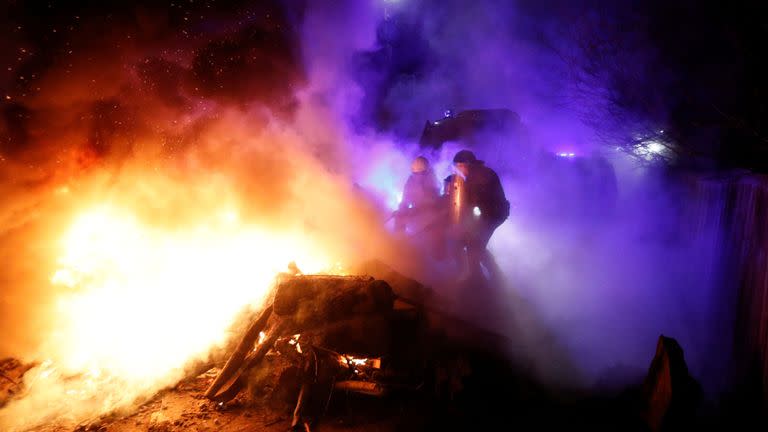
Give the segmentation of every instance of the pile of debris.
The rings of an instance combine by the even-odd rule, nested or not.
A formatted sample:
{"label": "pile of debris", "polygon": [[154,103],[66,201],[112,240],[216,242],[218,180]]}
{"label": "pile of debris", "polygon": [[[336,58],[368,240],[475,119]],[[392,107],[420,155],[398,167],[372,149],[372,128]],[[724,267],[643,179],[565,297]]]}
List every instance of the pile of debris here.
{"label": "pile of debris", "polygon": [[253,320],[219,374],[206,391],[205,396],[218,403],[228,403],[251,382],[254,394],[263,394],[273,404],[293,399],[295,403],[292,426],[298,430],[308,430],[315,425],[324,412],[334,391],[351,392],[380,397],[390,392],[412,391],[435,383],[435,376],[428,364],[434,357],[434,346],[426,342],[435,337],[430,330],[427,315],[421,305],[398,296],[387,282],[368,276],[293,275],[282,278],[276,285],[272,301]]}
{"label": "pile of debris", "polygon": [[[323,419],[323,430],[382,430],[479,429],[506,425],[512,415],[517,426],[528,425],[545,429],[579,425],[598,425],[607,430],[675,430],[693,424],[700,391],[688,372],[680,346],[673,340],[661,336],[657,352],[641,390],[627,400],[610,401],[588,395],[569,396],[567,391],[542,385],[534,379],[527,364],[511,364],[501,351],[510,341],[432,308],[430,289],[375,262],[358,272],[375,276],[300,275],[297,271],[279,276],[264,308],[245,319],[241,334],[215,364],[203,365],[174,387],[160,392],[128,415],[111,414],[76,426],[51,424],[36,430],[49,432],[78,431],[165,432],[189,430],[231,432],[251,429],[264,431],[311,430]],[[11,359],[0,361],[0,406],[23,391],[23,375],[31,366]],[[346,414],[338,415],[339,400],[346,404]],[[359,424],[349,423],[350,413],[360,417]],[[364,409],[348,409],[352,403]],[[338,422],[346,416],[344,427]]]}

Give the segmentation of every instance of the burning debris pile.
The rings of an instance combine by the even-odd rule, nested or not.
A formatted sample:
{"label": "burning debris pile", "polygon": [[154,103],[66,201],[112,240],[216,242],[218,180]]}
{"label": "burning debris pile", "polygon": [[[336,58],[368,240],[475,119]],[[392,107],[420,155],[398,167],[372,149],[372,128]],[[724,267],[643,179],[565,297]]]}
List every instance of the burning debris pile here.
{"label": "burning debris pile", "polygon": [[253,321],[220,373],[205,392],[206,397],[216,402],[225,403],[234,399],[250,380],[255,393],[264,395],[268,401],[296,400],[291,427],[309,431],[323,414],[334,391],[350,392],[383,397],[386,393],[421,389],[430,377],[426,374],[430,351],[426,317],[421,307],[398,296],[387,282],[366,276],[292,275],[284,278],[276,285],[273,300]]}
{"label": "burning debris pile", "polygon": [[[370,277],[348,276],[296,276],[278,283],[272,306],[268,306],[254,322],[218,377],[207,391],[206,396],[218,402],[230,401],[244,385],[244,375],[259,364],[270,349],[300,366],[300,391],[292,425],[309,428],[322,413],[324,404],[329,398],[333,389],[343,390],[379,396],[391,388],[416,386],[420,383],[408,383],[409,374],[397,369],[398,365],[421,365],[423,360],[416,351],[392,350],[392,335],[396,325],[410,327],[407,332],[399,330],[400,336],[407,333],[414,334],[419,330],[418,316],[413,307],[394,309],[396,297],[387,283]],[[262,335],[255,349],[246,355],[246,350],[253,345],[258,335]]]}
{"label": "burning debris pile", "polygon": [[[124,387],[123,403],[114,403],[111,384],[130,385],[130,380],[123,380],[105,368],[72,373],[60,364],[47,361],[42,364],[26,364],[13,360],[4,360],[0,386],[2,405],[11,404],[13,409],[4,411],[5,421],[11,420],[8,415],[15,412],[24,417],[10,422],[14,430],[99,430],[105,425],[127,421],[161,430],[167,426],[177,426],[182,429],[191,422],[219,417],[200,413],[237,405],[245,398],[249,406],[262,405],[282,413],[281,401],[296,405],[293,424],[303,427],[315,423],[323,414],[333,391],[381,396],[387,393],[421,388],[425,385],[428,338],[426,315],[422,307],[397,295],[388,282],[368,276],[302,275],[293,263],[289,273],[279,274],[270,292],[264,295],[265,304],[250,320],[237,344],[229,342],[228,361],[224,351],[212,354],[207,361],[195,360],[185,367],[185,373],[174,381],[130,402],[135,390]],[[371,270],[388,273],[400,292],[417,299],[425,299],[427,290],[417,282],[397,274],[381,264],[368,264]],[[205,396],[213,402],[189,405],[174,419],[167,410],[179,392],[199,401]],[[71,409],[70,415],[38,414],[27,416],[30,407],[39,406],[41,402]],[[57,413],[58,408],[41,412]]]}
{"label": "burning debris pile", "polygon": [[[434,295],[430,289],[376,261],[359,266],[358,273],[373,273],[377,276],[345,275],[303,275],[295,265],[276,277],[261,309],[242,319],[241,331],[216,358],[189,369],[186,376],[128,410],[116,410],[73,424],[53,420],[19,429],[50,432],[79,431],[166,432],[191,430],[232,432],[252,429],[264,431],[313,430],[320,422],[333,430],[388,430],[461,429],[504,425],[513,412],[516,424],[555,427],[576,424],[639,429],[666,430],[661,420],[696,405],[679,382],[691,382],[682,352],[674,340],[663,337],[644,384],[612,401],[541,385],[530,373],[531,366],[504,358],[502,345],[510,343],[502,337],[436,310],[422,301]],[[12,360],[0,361],[0,405],[24,395],[32,366]],[[691,424],[691,414],[686,411],[676,424]]]}
{"label": "burning debris pile", "polygon": [[[430,289],[376,261],[359,266],[352,273],[377,275],[303,275],[293,263],[287,273],[279,273],[265,297],[264,305],[240,320],[240,334],[231,337],[225,348],[205,361],[197,361],[187,368],[184,376],[127,406],[119,405],[84,416],[57,416],[19,421],[13,430],[57,431],[120,430],[124,431],[219,430],[238,430],[260,424],[264,430],[310,429],[326,416],[333,419],[334,401],[358,398],[371,404],[359,410],[367,426],[383,418],[369,414],[394,409],[383,416],[417,428],[431,412],[427,401],[450,401],[462,394],[467,378],[479,371],[468,357],[479,345],[498,352],[506,340],[432,309],[424,302],[434,296]],[[51,386],[53,393],[46,395],[46,401],[78,410],[93,400],[107,401],[112,397],[95,372],[71,374],[56,364],[27,365],[8,359],[2,363],[2,404],[36,404],[28,395]],[[84,392],[86,384],[102,390],[102,397],[93,397]],[[402,430],[400,423],[387,429]],[[404,409],[412,413],[407,417],[401,417]]]}

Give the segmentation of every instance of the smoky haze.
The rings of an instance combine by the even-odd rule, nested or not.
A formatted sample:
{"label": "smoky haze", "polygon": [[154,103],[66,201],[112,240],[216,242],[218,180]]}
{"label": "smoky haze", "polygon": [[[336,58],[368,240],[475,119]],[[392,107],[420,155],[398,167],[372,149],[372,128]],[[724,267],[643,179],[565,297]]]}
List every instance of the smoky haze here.
{"label": "smoky haze", "polygon": [[303,100],[302,90],[308,87],[299,41],[301,9],[286,9],[277,3],[254,5],[244,3],[231,10],[212,9],[204,5],[185,8],[123,5],[119,2],[111,7],[85,6],[71,10],[56,6],[38,19],[31,18],[23,5],[8,5],[7,24],[13,37],[4,53],[11,67],[5,75],[2,132],[2,205],[0,219],[4,265],[0,320],[4,336],[0,353],[32,360],[37,356],[36,349],[46,333],[57,292],[49,282],[61,250],[60,239],[80,211],[105,203],[130,208],[141,221],[172,230],[184,229],[222,206],[238,209],[242,220],[284,230],[298,230],[326,244],[340,256],[368,256],[369,251],[387,251],[388,241],[374,204],[360,198],[363,192],[350,181],[355,164],[347,157],[339,123],[331,111]]}
{"label": "smoky haze", "polygon": [[[674,77],[659,62],[657,51],[643,30],[643,15],[620,1],[604,10],[590,2],[528,2],[376,1],[358,22],[337,11],[328,15],[326,2],[316,2],[318,34],[336,34],[333,40],[304,39],[305,57],[330,51],[347,64],[331,82],[338,85],[327,94],[357,141],[371,150],[357,162],[367,170],[360,177],[391,207],[407,176],[410,158],[422,153],[430,158],[439,178],[450,174],[450,160],[457,149],[469,145],[500,174],[513,207],[510,219],[497,230],[489,245],[509,282],[503,289],[475,293],[480,300],[476,310],[456,309],[509,337],[511,355],[531,363],[542,379],[611,391],[642,379],[650,363],[660,333],[680,340],[693,374],[713,393],[723,389],[730,350],[730,336],[713,343],[712,334],[726,335],[732,312],[718,288],[720,227],[705,222],[690,186],[696,182],[664,165],[652,163],[647,154],[626,153],[626,144],[640,134],[658,134],[666,122],[665,90]],[[419,149],[417,143],[425,122],[440,119],[445,109],[462,109],[507,108],[521,115],[524,132],[509,139],[494,137],[491,130],[481,142],[448,142],[439,150]],[[608,51],[579,58],[592,39],[604,50],[613,31],[628,23],[634,32],[622,41],[633,48],[626,53],[627,68],[599,69],[595,56],[608,56]],[[615,84],[635,78],[650,86],[646,95],[630,103],[618,104]],[[437,265],[421,277],[440,281],[444,267]],[[375,39],[367,48],[352,50],[353,42],[367,39]],[[379,18],[367,35],[358,27],[371,24],[371,12]],[[447,298],[460,295],[444,283],[443,293]]]}
{"label": "smoky haze", "polygon": [[[377,202],[355,185],[355,153],[346,140],[344,124],[329,105],[311,91],[323,83],[314,66],[302,57],[301,36],[304,15],[299,1],[290,9],[279,3],[241,4],[228,11],[208,5],[135,6],[118,2],[110,6],[91,5],[73,9],[35,4],[7,6],[6,23],[12,36],[3,55],[10,66],[4,82],[0,178],[4,197],[0,211],[0,255],[4,260],[0,294],[0,355],[48,365],[49,358],[62,378],[32,388],[26,397],[0,410],[0,425],[5,429],[24,429],[56,418],[77,423],[114,409],[122,409],[181,378],[185,365],[177,365],[152,383],[134,382],[131,386],[101,381],[98,398],[70,399],[67,379],[82,374],[55,363],[70,347],[57,345],[61,306],[70,298],[76,298],[78,289],[50,283],[63,252],[62,238],[81,213],[104,205],[126,213],[142,225],[171,235],[193,233],[223,210],[234,210],[243,226],[297,235],[322,248],[326,259],[344,264],[375,257],[404,256],[387,234]],[[145,293],[147,310],[137,309],[129,321],[162,318],[154,312],[161,298],[170,314],[188,299],[183,293],[170,300],[165,292]],[[260,255],[283,246],[267,242],[248,246]],[[107,304],[84,311],[109,315]],[[152,348],[138,346],[132,352],[148,351],[143,361],[152,357]],[[32,19],[29,9],[39,6],[45,10]],[[29,373],[29,380],[51,371],[44,369]],[[103,328],[119,328],[121,323],[103,322]],[[206,361],[207,352],[187,360]],[[243,263],[245,267],[260,267],[257,254],[253,264]],[[220,290],[212,282],[210,296]]]}
{"label": "smoky haze", "polygon": [[[2,77],[7,94],[3,103],[0,228],[0,256],[6,264],[0,297],[0,354],[35,360],[57,292],[48,282],[56,264],[56,242],[83,205],[113,200],[133,207],[142,220],[174,229],[194,221],[209,208],[226,202],[241,210],[243,218],[277,229],[297,229],[316,239],[341,259],[378,258],[436,285],[448,277],[442,266],[413,269],[398,244],[390,239],[384,221],[405,181],[423,124],[449,109],[507,108],[519,113],[527,132],[526,152],[539,155],[565,151],[592,160],[599,156],[614,166],[617,198],[609,211],[594,211],[596,197],[575,178],[569,161],[541,156],[523,161],[500,140],[476,145],[475,152],[500,173],[513,208],[511,218],[498,229],[490,245],[509,283],[479,297],[495,307],[467,312],[467,316],[506,334],[511,355],[533,364],[540,378],[587,387],[613,380],[626,382],[645,373],[660,333],[679,338],[695,375],[712,374],[719,364],[700,329],[718,315],[712,281],[699,269],[714,266],[713,228],[686,225],[689,197],[662,169],[649,168],[599,138],[623,133],[584,125],[584,105],[572,105],[585,92],[556,48],[565,41],[551,38],[561,9],[549,12],[511,2],[410,1],[243,2],[229,10],[200,5],[179,7],[115,5],[113,10],[58,10],[33,21],[20,6],[7,6],[8,39],[2,48],[10,68]],[[452,154],[463,145],[459,141],[429,155],[440,179],[449,174]],[[589,114],[608,115],[600,80],[594,83]],[[448,286],[442,294],[449,299],[458,294]],[[633,125],[657,120],[640,117]]]}

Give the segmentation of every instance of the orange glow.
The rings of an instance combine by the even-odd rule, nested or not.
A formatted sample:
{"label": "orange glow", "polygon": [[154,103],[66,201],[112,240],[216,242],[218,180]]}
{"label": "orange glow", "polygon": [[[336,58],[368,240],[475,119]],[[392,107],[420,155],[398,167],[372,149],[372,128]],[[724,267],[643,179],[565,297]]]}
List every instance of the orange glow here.
{"label": "orange glow", "polygon": [[379,369],[381,366],[381,358],[375,358],[371,359],[367,358],[357,358],[352,356],[346,355],[339,355],[339,362],[342,366],[355,368],[355,372],[358,372],[357,367],[369,367],[375,369]]}
{"label": "orange glow", "polygon": [[[53,320],[55,330],[41,351],[47,360],[25,377],[30,394],[15,404],[23,413],[51,403],[74,405],[61,408],[75,419],[83,416],[84,402],[93,402],[87,414],[100,414],[129,406],[137,400],[178,381],[191,361],[207,359],[211,349],[224,343],[234,319],[246,307],[258,308],[262,303],[277,273],[285,271],[289,262],[294,261],[302,270],[315,273],[334,267],[335,261],[325,256],[301,235],[268,231],[245,224],[232,208],[212,212],[211,219],[191,228],[180,230],[159,229],[142,223],[130,213],[105,205],[83,213],[64,236],[58,269],[50,280],[60,288]],[[10,418],[15,410],[10,405],[4,414]]]}
{"label": "orange glow", "polygon": [[366,364],[366,363],[368,359],[366,358],[357,359],[357,358],[348,357],[347,359],[349,363],[358,366]]}

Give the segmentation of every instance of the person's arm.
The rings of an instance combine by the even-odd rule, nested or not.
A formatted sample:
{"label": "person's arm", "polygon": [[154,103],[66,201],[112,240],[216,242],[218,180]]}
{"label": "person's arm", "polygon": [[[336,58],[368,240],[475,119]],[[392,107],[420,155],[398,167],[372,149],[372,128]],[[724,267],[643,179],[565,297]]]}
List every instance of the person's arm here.
{"label": "person's arm", "polygon": [[403,189],[403,193],[401,201],[398,208],[399,211],[403,211],[406,210],[413,199],[412,195],[413,185],[413,177],[411,174],[408,178]]}
{"label": "person's arm", "polygon": [[428,184],[430,194],[435,200],[441,195],[440,190],[440,184],[437,177],[434,172],[430,170],[428,176],[429,186]]}
{"label": "person's arm", "polygon": [[506,197],[504,190],[499,177],[493,170],[491,190],[489,192],[493,193],[492,197],[494,204],[494,216],[500,220],[504,220],[509,216],[510,206],[509,202]]}
{"label": "person's arm", "polygon": [[499,177],[497,173],[493,172],[493,183],[494,197],[499,203],[503,203],[507,201],[503,187]]}

